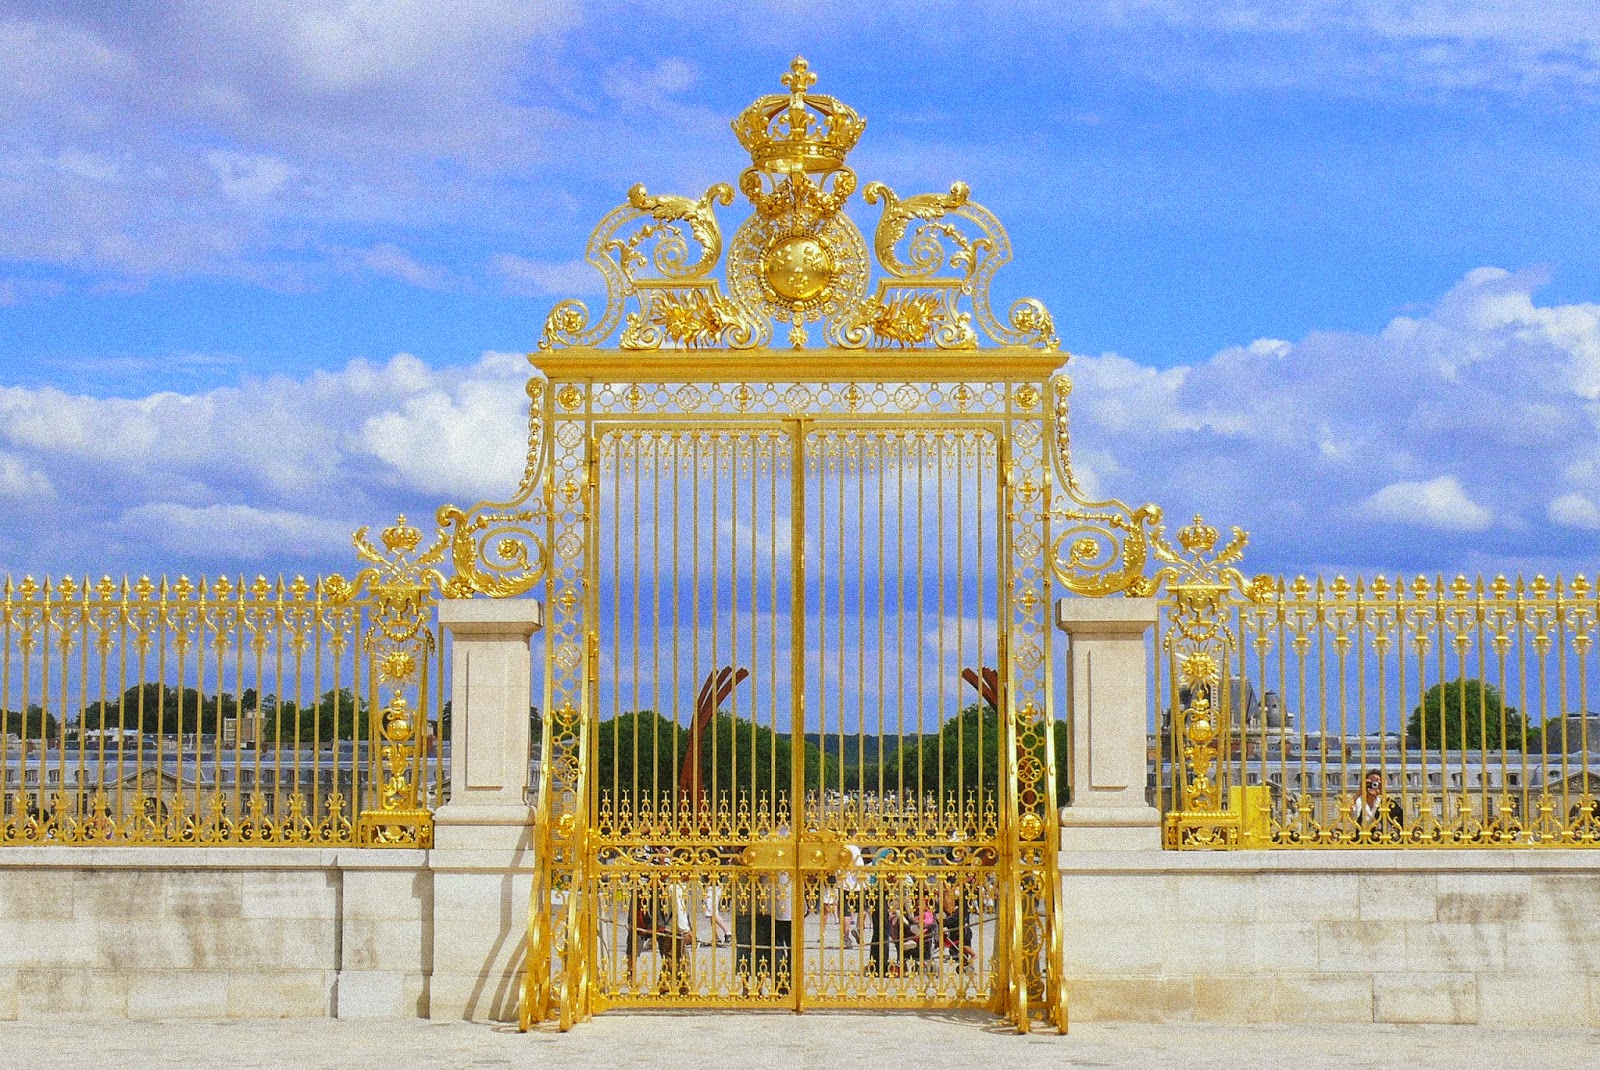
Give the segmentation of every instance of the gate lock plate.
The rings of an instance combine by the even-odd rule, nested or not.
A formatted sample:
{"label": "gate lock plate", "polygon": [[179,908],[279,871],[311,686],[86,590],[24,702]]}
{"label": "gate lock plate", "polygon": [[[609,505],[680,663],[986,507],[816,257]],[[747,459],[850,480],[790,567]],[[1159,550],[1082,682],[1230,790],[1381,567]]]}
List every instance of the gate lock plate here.
{"label": "gate lock plate", "polygon": [[789,840],[755,842],[748,845],[741,854],[741,862],[746,867],[759,870],[786,870],[795,868],[797,852],[799,866],[801,870],[836,872],[848,867],[851,862],[851,855],[846,846],[835,839],[807,836],[798,845]]}

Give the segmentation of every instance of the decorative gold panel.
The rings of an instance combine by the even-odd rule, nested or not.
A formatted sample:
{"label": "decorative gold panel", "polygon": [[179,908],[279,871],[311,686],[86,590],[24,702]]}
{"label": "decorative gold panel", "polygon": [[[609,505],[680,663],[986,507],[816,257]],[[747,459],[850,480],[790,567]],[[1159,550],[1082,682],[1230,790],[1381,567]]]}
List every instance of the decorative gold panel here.
{"label": "decorative gold panel", "polygon": [[1240,531],[1219,551],[1218,532],[1198,520],[1178,534],[1181,550],[1163,544],[1164,617],[1158,647],[1158,710],[1162,723],[1158,787],[1171,848],[1498,848],[1591,846],[1600,842],[1599,724],[1589,712],[1596,708],[1595,639],[1600,606],[1592,579],[1396,577],[1314,579],[1259,576],[1247,581],[1236,566],[1245,542]]}
{"label": "decorative gold panel", "polygon": [[[1063,1022],[1055,877],[1056,735],[1049,711],[1045,475],[1049,462],[1036,382],[730,383],[713,380],[554,382],[555,485],[572,487],[553,539],[554,590],[539,838],[550,858],[535,892],[526,1024],[554,1015],[564,1025],[616,1006],[988,1006],[1018,1023]],[[985,663],[984,688],[969,694],[961,667]],[[730,928],[728,948],[712,945],[720,924]],[[923,633],[934,653],[913,654]]]}
{"label": "decorative gold panel", "polygon": [[[879,181],[861,191],[868,205],[883,205],[870,247],[845,210],[858,186],[847,160],[867,122],[835,97],[811,92],[817,78],[802,58],[781,78],[787,92],[760,97],[731,124],[752,160],[736,184],[752,209],[723,255],[724,241],[715,208],[733,203],[733,186],[718,182],[698,198],[650,194],[641,186],[632,187],[625,203],[600,221],[585,254],[607,284],[606,305],[596,319],[581,300],[562,300],[550,311],[540,349],[599,347],[614,339],[624,351],[713,348],[744,349],[770,346],[782,325],[781,342],[800,350],[813,343],[809,325],[820,323],[826,345],[842,349],[883,348],[976,349],[982,336],[997,344],[1054,350],[1059,346],[1052,319],[1044,304],[1030,298],[1013,303],[1004,322],[991,309],[990,283],[1011,256],[1009,240],[995,216],[973,201],[966,183],[954,183],[947,192],[901,197]],[[873,260],[881,275],[873,285]]]}

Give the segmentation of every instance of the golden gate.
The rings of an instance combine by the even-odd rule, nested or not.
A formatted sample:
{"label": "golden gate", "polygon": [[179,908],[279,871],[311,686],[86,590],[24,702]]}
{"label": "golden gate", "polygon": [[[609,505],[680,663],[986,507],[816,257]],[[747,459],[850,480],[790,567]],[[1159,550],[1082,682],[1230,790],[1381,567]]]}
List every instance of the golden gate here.
{"label": "golden gate", "polygon": [[857,185],[844,160],[866,123],[837,99],[808,92],[816,79],[799,59],[783,79],[787,92],[760,98],[732,124],[753,160],[738,182],[753,210],[725,248],[715,209],[733,202],[733,188],[718,183],[699,198],[651,195],[636,185],[590,238],[588,259],[608,282],[603,312],[566,300],[552,310],[535,362],[529,473],[517,498],[445,517],[467,541],[457,582],[491,594],[518,593],[542,578],[548,604],[542,770],[523,1026],[555,1017],[564,1028],[608,1007],[988,1007],[1026,1029],[1035,1019],[1066,1027],[1056,869],[1060,783],[1048,616],[1054,576],[1089,594],[1121,590],[1144,569],[1134,513],[1083,501],[1066,464],[1065,382],[1049,379],[1062,360],[1048,311],[1031,299],[994,314],[988,285],[1011,254],[1003,228],[961,185],[905,199],[875,182],[862,195],[883,208],[871,247],[844,210]]}

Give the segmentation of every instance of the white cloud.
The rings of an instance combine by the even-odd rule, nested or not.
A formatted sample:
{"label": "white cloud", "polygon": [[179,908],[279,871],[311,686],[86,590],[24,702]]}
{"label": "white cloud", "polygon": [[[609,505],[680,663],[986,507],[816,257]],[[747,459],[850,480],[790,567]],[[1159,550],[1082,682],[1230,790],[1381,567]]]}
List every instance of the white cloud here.
{"label": "white cloud", "polygon": [[164,502],[136,506],[123,513],[116,526],[124,536],[186,558],[221,559],[259,565],[275,557],[323,556],[333,561],[350,545],[351,529],[348,523],[281,509],[264,509],[242,504],[218,504],[199,506]]}
{"label": "white cloud", "polygon": [[294,167],[277,156],[245,153],[214,149],[206,154],[206,160],[216,174],[219,185],[228,197],[247,204],[254,204],[265,200],[280,190],[295,172]]}
{"label": "white cloud", "polygon": [[368,249],[340,249],[335,251],[335,258],[341,269],[351,273],[365,273],[397,280],[421,289],[443,289],[451,284],[449,272],[439,267],[422,263],[405,250],[392,243],[380,243]]}
{"label": "white cloud", "polygon": [[446,5],[413,0],[390,3],[303,3],[298,0],[177,0],[152,7],[70,5],[55,12],[0,14],[0,68],[12,74],[0,111],[0,256],[102,275],[135,285],[156,276],[218,274],[295,286],[329,266],[306,258],[307,236],[332,223],[383,228],[494,211],[501,177],[522,174],[538,158],[552,120],[543,55],[578,21],[575,5],[564,0],[464,0]]}
{"label": "white cloud", "polygon": [[[1115,354],[1072,359],[1073,452],[1091,465],[1107,495],[1162,504],[1171,518],[1203,511],[1214,524],[1240,524],[1252,532],[1251,567],[1305,569],[1330,563],[1346,568],[1509,568],[1518,560],[1539,560],[1541,569],[1593,569],[1593,560],[1555,559],[1578,551],[1564,531],[1584,516],[1573,500],[1551,505],[1564,494],[1600,503],[1600,403],[1592,389],[1600,343],[1600,304],[1540,306],[1532,298],[1541,276],[1489,268],[1472,271],[1424,313],[1398,318],[1375,334],[1317,332],[1293,343],[1276,340],[1229,348],[1197,364],[1157,371]],[[1442,533],[1494,532],[1494,559],[1455,540],[1443,548]]]}
{"label": "white cloud", "polygon": [[0,307],[15,307],[35,298],[59,295],[65,288],[61,283],[47,280],[21,279],[0,279]]}
{"label": "white cloud", "polygon": [[349,532],[361,524],[384,523],[401,510],[426,515],[443,502],[503,496],[515,488],[526,454],[526,360],[520,356],[490,353],[470,366],[433,368],[406,354],[382,364],[356,360],[337,372],[316,372],[302,379],[247,379],[235,386],[188,394],[166,391],[135,398],[96,398],[52,388],[0,387],[0,498],[54,494],[49,512],[0,511],[0,546],[9,547],[10,567],[38,570],[140,571],[229,569],[279,555],[295,568],[345,568]]}
{"label": "white cloud", "polygon": [[[1105,0],[1058,9],[1080,26],[1183,34],[1190,46],[1181,52],[1147,48],[1141,56],[1130,42],[1112,41],[1105,61],[1143,69],[1158,78],[1198,74],[1213,82],[1355,88],[1384,83],[1426,87],[1443,91],[1480,90],[1508,92],[1592,90],[1600,86],[1600,24],[1590,0],[1495,0],[1491,2],[1419,3],[1403,0]],[[1207,37],[1220,40],[1252,40],[1256,48],[1206,48]]]}
{"label": "white cloud", "polygon": [[693,64],[678,58],[666,58],[646,70],[631,59],[607,71],[602,78],[602,84],[607,94],[620,103],[637,108],[660,108],[672,106],[671,98],[691,87],[699,75]]}
{"label": "white cloud", "polygon": [[460,381],[452,392],[432,390],[407,398],[400,406],[369,418],[361,428],[359,439],[367,452],[392,466],[397,478],[420,491],[485,498],[506,493],[515,486],[525,465],[527,398],[517,386],[527,375],[526,361],[513,355],[496,355],[495,363],[480,365],[480,371],[498,373],[495,377]]}
{"label": "white cloud", "polygon": [[1582,494],[1571,492],[1557,497],[1550,502],[1547,512],[1548,517],[1553,523],[1566,527],[1587,530],[1600,530],[1600,508],[1594,501]]}
{"label": "white cloud", "polygon": [[0,499],[10,499],[14,502],[24,502],[30,500],[47,499],[53,496],[55,490],[48,478],[28,465],[23,459],[10,453],[0,452]]}
{"label": "white cloud", "polygon": [[1387,485],[1363,501],[1358,509],[1363,515],[1378,520],[1396,524],[1417,525],[1448,531],[1482,531],[1490,525],[1493,518],[1489,511],[1472,500],[1455,476],[1442,476],[1431,480],[1398,482]]}

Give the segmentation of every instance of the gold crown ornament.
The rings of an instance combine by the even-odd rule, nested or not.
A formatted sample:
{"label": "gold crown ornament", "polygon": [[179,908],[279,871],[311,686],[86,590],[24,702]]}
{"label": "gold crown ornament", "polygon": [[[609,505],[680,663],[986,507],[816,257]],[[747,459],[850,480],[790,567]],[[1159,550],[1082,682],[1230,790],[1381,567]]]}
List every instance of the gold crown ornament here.
{"label": "gold crown ornament", "polygon": [[1197,513],[1191,524],[1179,529],[1177,536],[1180,545],[1191,554],[1207,554],[1214,548],[1219,538],[1219,533],[1217,529],[1205,523],[1202,516]]}
{"label": "gold crown ornament", "polygon": [[823,173],[839,169],[864,132],[866,121],[851,108],[832,96],[807,92],[818,80],[803,57],[795,57],[788,73],[779,78],[789,93],[763,95],[731,122],[732,130],[750,154],[755,168],[776,173]]}

